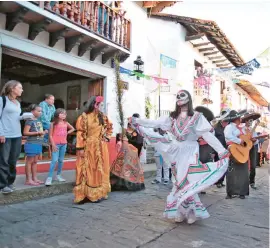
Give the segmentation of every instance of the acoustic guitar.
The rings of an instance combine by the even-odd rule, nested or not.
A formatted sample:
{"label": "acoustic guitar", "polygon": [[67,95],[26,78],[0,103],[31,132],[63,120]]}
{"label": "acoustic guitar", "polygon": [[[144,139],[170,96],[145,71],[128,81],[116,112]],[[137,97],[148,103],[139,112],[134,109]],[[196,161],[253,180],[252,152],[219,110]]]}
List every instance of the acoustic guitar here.
{"label": "acoustic guitar", "polygon": [[[248,161],[249,157],[249,153],[252,147],[253,147],[252,136],[252,135],[259,123],[259,121],[257,121],[257,122],[251,131],[244,135],[240,135],[239,138],[244,141],[244,145],[236,144],[234,144],[230,145],[230,149],[229,147],[230,152],[236,161],[240,163],[245,163]],[[260,138],[261,137],[256,137],[256,139]]]}

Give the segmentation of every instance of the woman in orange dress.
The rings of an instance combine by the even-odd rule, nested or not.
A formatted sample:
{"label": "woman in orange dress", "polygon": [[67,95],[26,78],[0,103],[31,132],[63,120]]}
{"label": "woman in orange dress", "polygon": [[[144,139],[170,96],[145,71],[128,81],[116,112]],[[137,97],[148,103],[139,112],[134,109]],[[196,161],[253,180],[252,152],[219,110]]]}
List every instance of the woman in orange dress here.
{"label": "woman in orange dress", "polygon": [[107,199],[108,194],[111,190],[110,181],[110,173],[109,156],[107,144],[109,141],[112,134],[112,125],[107,116],[102,113],[103,105],[103,97],[99,96],[92,96],[86,104],[84,113],[78,118],[76,126],[77,132],[77,142],[76,147],[77,151],[76,172],[76,185],[74,189],[75,198],[74,203],[81,203],[88,199],[92,202],[97,202],[103,199]]}

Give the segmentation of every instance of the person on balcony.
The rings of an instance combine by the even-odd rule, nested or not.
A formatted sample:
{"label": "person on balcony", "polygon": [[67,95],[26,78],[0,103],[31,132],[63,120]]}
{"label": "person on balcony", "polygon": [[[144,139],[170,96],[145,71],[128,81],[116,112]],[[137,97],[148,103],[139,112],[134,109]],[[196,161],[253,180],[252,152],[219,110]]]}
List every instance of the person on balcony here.
{"label": "person on balcony", "polygon": [[103,96],[92,96],[88,101],[85,107],[85,112],[79,116],[76,126],[77,134],[77,140],[76,147],[77,151],[76,172],[76,185],[74,188],[75,199],[74,200],[75,203],[83,203],[88,200],[92,202],[98,202],[103,199],[107,199],[108,194],[111,190],[110,181],[110,173],[109,156],[107,144],[110,140],[113,131],[112,124],[103,112]]}
{"label": "person on balcony", "polygon": [[52,119],[54,115],[56,110],[54,105],[55,97],[51,94],[46,94],[43,101],[39,104],[42,109],[42,114],[40,118],[40,120],[42,123],[44,131],[47,130],[48,132],[45,136],[44,134],[44,145],[47,146],[48,146],[49,139],[49,135],[48,134],[50,129]]}

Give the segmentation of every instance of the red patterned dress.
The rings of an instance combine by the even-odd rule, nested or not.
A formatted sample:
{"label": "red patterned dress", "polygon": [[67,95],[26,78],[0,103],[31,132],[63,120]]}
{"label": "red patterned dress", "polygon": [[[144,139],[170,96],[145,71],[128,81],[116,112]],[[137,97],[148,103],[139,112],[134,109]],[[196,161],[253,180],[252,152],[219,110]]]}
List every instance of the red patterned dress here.
{"label": "red patterned dress", "polygon": [[124,189],[133,191],[145,189],[144,180],[144,173],[138,155],[137,149],[126,141],[121,142],[117,142],[118,150],[118,154],[111,167],[111,186],[113,190],[118,190]]}

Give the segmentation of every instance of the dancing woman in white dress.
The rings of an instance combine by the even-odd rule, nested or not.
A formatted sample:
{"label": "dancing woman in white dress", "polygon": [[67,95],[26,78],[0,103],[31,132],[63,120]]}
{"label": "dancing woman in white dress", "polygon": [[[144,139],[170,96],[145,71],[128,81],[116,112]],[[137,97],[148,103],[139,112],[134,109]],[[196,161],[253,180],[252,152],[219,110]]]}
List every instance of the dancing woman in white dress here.
{"label": "dancing woman in white dress", "polygon": [[[228,165],[228,152],[211,132],[212,127],[203,115],[193,110],[192,101],[191,97],[188,91],[182,90],[177,93],[175,112],[174,110],[169,117],[163,117],[157,120],[141,119],[133,117],[129,119],[131,123],[144,138],[154,146],[156,150],[160,153],[166,162],[171,165],[173,176],[174,174],[174,185],[172,190],[167,199],[164,216],[177,222],[181,222],[185,220],[190,224],[194,223],[196,220],[208,218],[209,214],[201,202],[198,193],[204,190],[218,181],[223,176],[227,169]],[[220,160],[216,162],[202,163],[199,160],[199,146],[197,141],[201,136],[219,155]],[[171,134],[172,139],[153,131],[153,128],[159,128]]]}

